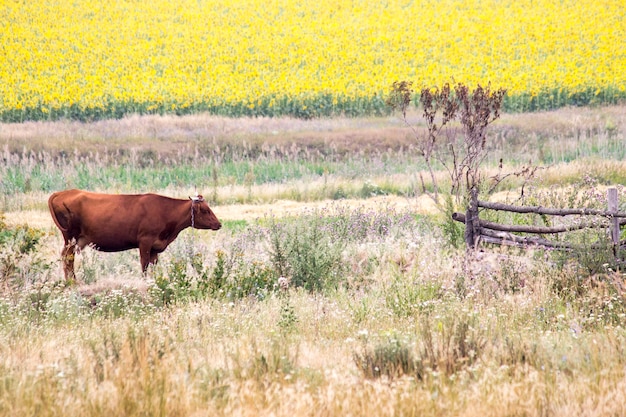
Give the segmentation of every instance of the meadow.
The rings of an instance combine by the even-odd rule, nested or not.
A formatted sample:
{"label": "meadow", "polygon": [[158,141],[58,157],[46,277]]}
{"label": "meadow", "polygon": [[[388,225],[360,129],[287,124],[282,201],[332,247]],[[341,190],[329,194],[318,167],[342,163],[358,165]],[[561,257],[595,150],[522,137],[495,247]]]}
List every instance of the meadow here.
{"label": "meadow", "polygon": [[[313,119],[267,118],[232,119],[200,113],[182,117],[139,116],[88,123],[65,121],[0,125],[1,158],[0,253],[0,415],[185,415],[332,416],[336,415],[537,416],[567,415],[612,416],[626,413],[626,281],[621,268],[606,251],[587,248],[599,236],[586,230],[574,236],[581,248],[570,253],[488,247],[469,255],[464,249],[462,229],[448,217],[456,202],[436,206],[422,191],[418,173],[424,168],[410,134],[397,117]],[[532,163],[542,167],[520,197],[520,178],[512,177],[487,198],[552,206],[583,205],[602,208],[605,187],[619,186],[621,211],[626,207],[626,111],[619,107],[569,108],[530,114],[505,114],[489,129],[489,157],[484,164],[486,174],[497,173],[500,160],[508,170]],[[225,225],[219,232],[186,230],[162,256],[159,264],[142,276],[136,251],[108,255],[87,248],[77,259],[78,286],[65,287],[59,256],[62,240],[47,211],[46,202],[51,191],[74,186],[108,192],[155,192],[183,198],[199,190]],[[509,222],[542,222],[510,217]],[[419,126],[418,113],[409,116]]]}
{"label": "meadow", "polygon": [[[416,89],[459,83],[505,88],[504,115],[490,127],[484,179],[537,165],[536,177],[512,176],[481,198],[534,205],[603,208],[606,187],[618,186],[622,212],[626,206],[626,98],[625,9],[621,1],[407,1],[297,2],[285,0],[234,2],[200,1],[37,1],[0,3],[0,415],[334,416],[339,415],[414,416],[539,416],[566,415],[611,416],[626,414],[626,279],[610,248],[590,249],[603,233],[587,229],[562,237],[578,247],[570,252],[491,247],[466,252],[461,225],[450,220],[452,211],[463,209],[463,201],[430,199],[424,163],[411,131],[384,103],[393,81],[411,80]],[[155,192],[175,197],[203,194],[225,226],[218,232],[185,230],[144,276],[135,250],[107,255],[88,248],[77,257],[77,285],[66,284],[59,258],[63,241],[45,206],[50,193],[67,187],[114,193]],[[546,218],[495,214],[491,220],[544,225]],[[434,163],[434,177],[445,190],[448,175],[444,166]],[[409,119],[420,133],[425,128],[418,110],[410,108]]]}
{"label": "meadow", "polygon": [[353,2],[318,1],[305,3],[286,0],[229,2],[211,0],[157,1],[144,4],[134,1],[111,2],[96,0],[77,2],[40,0],[29,2],[6,1],[0,4],[1,41],[0,56],[0,120],[7,122],[66,119],[89,120],[116,118],[131,114],[190,114],[205,112],[227,116],[291,116],[300,117],[378,115],[389,113],[383,99],[393,81],[406,80],[420,88],[439,86],[446,82],[487,85],[509,90],[503,107],[509,111],[548,109],[569,105],[614,104],[626,98],[625,13],[622,1],[479,0]]}

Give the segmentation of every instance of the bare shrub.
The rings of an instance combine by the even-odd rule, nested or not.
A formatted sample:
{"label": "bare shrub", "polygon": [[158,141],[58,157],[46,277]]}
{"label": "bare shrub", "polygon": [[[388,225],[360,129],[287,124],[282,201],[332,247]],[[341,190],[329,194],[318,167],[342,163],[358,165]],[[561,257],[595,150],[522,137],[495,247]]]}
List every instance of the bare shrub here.
{"label": "bare shrub", "polygon": [[[418,148],[426,164],[433,187],[432,197],[437,201],[440,188],[435,173],[439,166],[445,169],[451,182],[450,192],[457,197],[457,201],[473,188],[478,188],[484,179],[479,169],[489,150],[486,133],[488,126],[500,117],[500,110],[506,92],[505,88],[492,91],[490,84],[483,88],[480,84],[473,90],[460,82],[452,88],[448,82],[440,88],[422,88],[419,95],[419,101],[423,109],[423,118],[426,124],[427,132],[422,132],[409,123],[406,116],[408,108],[414,100],[411,82],[402,81],[394,83],[386,103],[393,109],[401,111],[405,124],[411,128]],[[426,193],[426,187],[422,177],[422,190]]]}

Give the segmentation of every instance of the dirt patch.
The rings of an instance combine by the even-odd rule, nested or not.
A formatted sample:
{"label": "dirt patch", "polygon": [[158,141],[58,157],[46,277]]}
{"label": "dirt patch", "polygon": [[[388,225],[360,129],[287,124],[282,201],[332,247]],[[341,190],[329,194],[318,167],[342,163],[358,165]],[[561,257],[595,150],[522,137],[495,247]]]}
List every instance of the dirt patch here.
{"label": "dirt patch", "polygon": [[[399,211],[406,210],[421,214],[433,214],[438,212],[438,208],[430,197],[424,195],[414,198],[408,198],[389,195],[391,196],[379,196],[367,199],[355,199],[329,200],[309,202],[299,202],[288,200],[281,200],[264,204],[239,204],[215,206],[213,208],[217,216],[222,220],[241,220],[252,221],[269,216],[281,217],[296,216],[309,211],[335,206],[344,206],[371,209],[391,207]],[[12,211],[4,213],[6,224],[14,226],[24,224],[54,233],[57,231],[48,210],[25,210],[23,211]]]}
{"label": "dirt patch", "polygon": [[414,198],[409,198],[394,196],[379,196],[366,199],[353,199],[329,200],[310,202],[299,202],[287,200],[278,201],[268,204],[253,205],[243,204],[213,207],[216,213],[222,220],[237,220],[241,219],[250,220],[260,219],[266,216],[286,217],[291,216],[297,216],[309,211],[338,206],[343,206],[367,209],[378,209],[388,207],[401,211],[406,210],[421,214],[434,214],[438,212],[438,208],[430,197],[424,195]]}

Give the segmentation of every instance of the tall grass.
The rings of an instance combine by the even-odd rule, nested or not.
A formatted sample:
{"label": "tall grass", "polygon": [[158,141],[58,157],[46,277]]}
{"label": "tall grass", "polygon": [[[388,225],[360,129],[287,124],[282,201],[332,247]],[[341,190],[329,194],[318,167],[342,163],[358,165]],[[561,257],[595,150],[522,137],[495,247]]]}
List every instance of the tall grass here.
{"label": "tall grass", "polygon": [[[114,190],[127,193],[174,188],[195,188],[209,196],[213,196],[214,203],[233,203],[223,190],[241,188],[248,192],[234,202],[250,202],[263,197],[252,194],[252,189],[267,184],[287,184],[297,182],[319,183],[321,188],[319,198],[367,197],[378,194],[404,194],[412,192],[407,184],[394,185],[386,181],[379,185],[371,181],[382,178],[403,175],[411,168],[419,165],[415,155],[402,151],[380,154],[345,156],[334,160],[327,158],[324,154],[308,155],[309,149],[305,146],[298,146],[294,154],[288,155],[273,148],[258,155],[249,155],[247,151],[235,154],[218,151],[217,155],[202,156],[195,151],[191,157],[184,153],[172,156],[162,156],[151,151],[140,154],[133,152],[127,154],[117,151],[109,153],[65,154],[52,154],[46,151],[34,152],[15,152],[5,151],[4,158],[6,162],[0,169],[1,178],[0,193],[5,200],[13,196],[35,192],[47,192],[67,188],[75,188],[97,190]],[[359,184],[343,189],[339,186],[333,187],[329,184],[354,177],[359,176],[365,179]],[[299,196],[297,192],[283,191],[292,199],[313,199],[317,197]]]}
{"label": "tall grass", "polygon": [[[98,264],[137,264],[135,257],[86,251],[79,258],[77,274],[92,283],[68,290],[54,283],[63,274],[50,258],[45,259],[53,273],[35,272],[29,283],[4,279],[0,308],[1,361],[0,413],[15,415],[146,415],[294,415],[354,413],[372,415],[424,414],[429,415],[558,415],[562,414],[613,415],[625,412],[624,386],[626,298],[623,273],[607,270],[600,276],[573,275],[568,265],[555,263],[547,252],[533,260],[504,251],[486,256],[466,268],[465,254],[449,245],[439,231],[436,218],[415,218],[391,209],[372,211],[336,205],[293,219],[269,219],[201,241],[185,234],[171,246],[144,286],[139,267],[101,268]],[[322,231],[340,247],[306,245],[314,257],[332,249],[339,263],[322,271],[319,287],[299,280],[296,268],[305,268],[311,278],[318,268],[296,257],[299,239],[315,230]],[[278,258],[272,235],[279,236],[286,257]],[[201,287],[206,274],[213,285],[219,275],[221,287]],[[34,258],[17,260],[19,268],[28,269]],[[579,285],[575,298],[562,288]],[[514,275],[522,285],[514,289],[508,283]],[[44,237],[42,244],[49,245],[57,237]]]}
{"label": "tall grass", "polygon": [[[305,141],[282,155],[252,151],[237,142],[229,150],[190,158],[184,152],[105,151],[97,147],[64,155],[48,149],[5,150],[2,181],[4,207],[20,210],[27,225],[15,226],[15,218],[0,224],[0,415],[274,415],[430,415],[434,416],[569,415],[612,416],[626,414],[626,278],[620,266],[606,261],[605,252],[582,249],[569,253],[487,247],[471,256],[455,245],[459,235],[441,211],[417,216],[413,206],[394,207],[388,200],[373,198],[386,183],[369,181],[371,169],[408,197],[410,181],[417,181],[412,163],[418,159],[408,151],[316,154]],[[86,186],[112,192],[141,190],[149,180],[154,192],[173,193],[172,172],[185,178],[205,175],[215,202],[269,201],[282,196],[309,202],[310,208],[285,216],[271,212],[257,216],[236,214],[217,233],[185,230],[144,277],[135,251],[107,254],[87,248],[76,258],[76,272],[81,285],[65,287],[59,254],[63,240],[53,226],[39,226],[34,216],[45,216],[47,222],[45,180],[75,187],[80,173]],[[590,137],[601,145],[581,159],[544,171],[543,181],[525,188],[525,198],[534,205],[561,206],[570,204],[604,205],[597,195],[610,174],[615,182],[624,173],[618,146],[600,129]],[[495,153],[516,164],[536,154],[539,135],[514,118],[490,137]],[[544,149],[571,150],[577,139],[570,129],[558,129]],[[231,183],[205,166],[216,160],[223,166],[237,167]],[[334,195],[362,198],[314,205],[312,201]],[[497,158],[487,163],[487,175],[497,171]],[[597,236],[590,233],[574,237],[584,243]],[[114,174],[126,170],[125,183]],[[623,123],[614,134],[623,139]],[[583,171],[592,174],[581,182]],[[30,181],[30,189],[17,187]],[[152,178],[162,171],[165,179]]]}
{"label": "tall grass", "polygon": [[[3,210],[24,209],[29,194],[46,193],[65,188],[79,188],[120,192],[144,192],[156,190],[198,190],[217,204],[268,202],[279,199],[303,201],[350,198],[366,198],[376,195],[398,195],[411,197],[421,193],[422,181],[420,174],[425,168],[419,155],[395,119],[379,120],[377,126],[366,120],[359,122],[370,126],[367,130],[357,130],[353,125],[346,130],[340,119],[334,122],[343,131],[343,137],[334,132],[331,139],[323,139],[332,122],[293,123],[274,121],[245,121],[253,130],[263,132],[252,135],[238,131],[235,139],[218,129],[187,133],[199,136],[191,144],[179,145],[174,136],[155,143],[150,136],[139,138],[126,136],[125,130],[141,131],[148,136],[151,129],[172,130],[172,135],[181,134],[175,127],[185,123],[172,121],[173,127],[154,125],[153,120],[136,118],[118,122],[119,126],[105,128],[88,125],[78,130],[59,123],[56,127],[63,139],[56,138],[46,146],[41,146],[44,133],[36,130],[21,141],[12,140],[21,133],[8,126],[0,171],[0,196]],[[558,167],[554,172],[561,183],[573,182],[587,171],[607,183],[623,183],[626,179],[622,161],[626,156],[626,121],[615,108],[572,114],[566,111],[535,115],[536,128],[528,128],[529,119],[507,115],[495,124],[488,137],[489,157],[484,164],[487,175],[494,175],[500,162],[511,168],[530,164]],[[111,135],[119,136],[114,148],[108,147]],[[72,150],[63,150],[68,140],[76,144]],[[509,181],[503,187],[515,188],[520,182]],[[293,128],[302,130],[291,140]],[[445,167],[435,166],[442,171],[437,174],[445,177]],[[195,117],[188,122],[203,126]],[[544,174],[548,180],[553,175],[549,169]],[[230,131],[232,122],[224,121]],[[207,116],[207,122],[218,123]],[[80,140],[86,134],[90,140]]]}

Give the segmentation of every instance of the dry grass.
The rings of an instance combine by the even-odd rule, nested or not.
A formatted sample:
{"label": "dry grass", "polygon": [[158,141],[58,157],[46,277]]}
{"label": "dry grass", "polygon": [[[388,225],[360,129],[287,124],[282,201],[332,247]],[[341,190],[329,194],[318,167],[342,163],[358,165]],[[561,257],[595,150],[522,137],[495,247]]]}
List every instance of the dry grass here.
{"label": "dry grass", "polygon": [[[308,144],[312,147],[331,145],[341,152],[394,149],[411,145],[413,139],[399,118],[394,116],[382,118],[347,118],[302,120],[290,118],[243,118],[235,119],[203,114],[178,117],[168,116],[132,116],[119,120],[106,120],[90,123],[67,121],[45,122],[28,122],[20,124],[0,124],[0,144],[7,146],[10,151],[21,151],[25,148],[37,151],[42,149],[87,152],[102,149],[149,149],[166,154],[176,152],[182,145],[199,144],[218,144],[244,142],[251,144],[266,143],[281,146],[295,144]],[[505,114],[493,126],[492,133],[504,141],[528,141],[531,137],[574,138],[580,140],[593,133],[611,131],[622,132],[626,131],[626,112],[622,106],[592,108],[568,108],[537,113]],[[422,124],[421,116],[417,111],[407,117],[411,123],[418,125]],[[521,144],[520,150],[528,149]]]}
{"label": "dry grass", "polygon": [[[439,300],[434,306],[437,314],[466,314],[468,308],[480,317],[481,331],[489,337],[479,362],[450,376],[434,371],[421,381],[412,376],[390,379],[365,379],[354,364],[353,353],[360,351],[366,339],[374,343],[393,331],[420,345],[421,313],[403,319],[390,314],[382,298],[382,286],[375,286],[366,294],[339,293],[329,298],[295,291],[289,295],[299,321],[293,334],[284,336],[278,326],[282,309],[278,297],[261,302],[248,300],[232,304],[211,301],[166,309],[141,318],[70,320],[64,324],[24,323],[14,329],[0,348],[4,384],[0,396],[3,413],[14,415],[113,415],[247,415],[270,416],[394,415],[473,416],[525,415],[530,416],[561,415],[611,416],[626,413],[624,358],[625,336],[619,327],[573,334],[571,327],[578,318],[571,310],[549,318],[556,321],[543,331],[533,325],[533,312],[547,300],[528,291],[513,297],[477,296],[476,300],[453,307]],[[526,360],[514,355],[504,342],[508,338],[516,340],[512,347],[525,350]],[[445,283],[451,276],[451,270],[447,269],[435,273]],[[357,314],[358,305],[368,304],[369,312],[364,318]],[[430,249],[422,246],[420,256],[428,256]],[[541,282],[529,282],[529,288],[541,287]],[[435,259],[430,266],[447,268]]]}
{"label": "dry grass", "polygon": [[[428,220],[397,236],[354,242],[342,247],[345,286],[321,292],[306,292],[299,288],[270,294],[265,299],[212,297],[164,306],[150,304],[155,279],[194,250],[201,254],[202,265],[213,272],[218,250],[236,253],[242,232],[236,228],[217,232],[185,231],[161,257],[160,268],[142,277],[136,251],[108,255],[88,249],[77,258],[77,270],[86,282],[75,288],[64,289],[55,285],[62,273],[58,257],[62,241],[46,210],[47,193],[34,191],[19,196],[20,208],[3,214],[8,225],[26,224],[47,232],[32,258],[15,259],[34,269],[23,273],[32,279],[16,289],[0,280],[0,415],[55,415],[332,416],[336,415],[529,416],[613,416],[626,414],[626,283],[623,273],[607,270],[588,278],[573,261],[564,262],[550,254],[494,248],[471,257],[447,244],[441,230],[443,215],[428,197],[378,196],[360,199],[295,201],[288,193],[317,193],[325,179],[247,186],[224,185],[216,189],[223,201],[253,199],[253,203],[216,205],[214,209],[220,219],[252,223],[267,216],[300,219],[307,213],[336,205],[382,212],[389,206],[424,216]],[[66,122],[0,126],[0,141],[13,150],[26,146],[51,151],[73,148],[86,152],[119,146],[173,152],[182,144],[226,141],[254,143],[335,143],[347,153],[356,147],[401,147],[411,140],[395,119],[289,120],[262,119],[234,120],[196,116],[181,118],[132,118],[86,125]],[[505,115],[494,129],[497,138],[525,157],[538,151],[524,143],[524,138],[560,138],[554,149],[575,150],[576,132],[598,129],[593,140],[608,144],[607,123],[623,138],[625,127],[623,107],[596,109],[569,109],[531,115]],[[556,162],[540,174],[545,185],[557,184],[567,177],[626,171],[623,161],[590,158]],[[359,367],[356,357],[371,358],[378,347],[393,360],[396,341],[416,360],[411,372],[374,377]],[[242,265],[265,262],[270,256],[266,243],[257,243],[241,255]],[[194,191],[178,187],[154,191],[181,198]],[[348,178],[332,178],[333,186],[355,187]],[[493,198],[512,201],[517,185]],[[469,340],[475,351],[465,357],[457,352]],[[395,183],[414,181],[409,173],[390,179]],[[419,364],[428,355],[434,358],[420,369]],[[41,263],[50,267],[36,272]],[[498,171],[488,167],[487,176]]]}
{"label": "dry grass", "polygon": [[323,119],[305,120],[289,118],[241,118],[237,119],[201,114],[178,117],[168,116],[133,116],[118,120],[106,120],[89,123],[69,121],[45,122],[27,122],[20,124],[0,124],[0,143],[6,144],[11,151],[21,151],[24,147],[38,151],[45,148],[54,151],[78,149],[79,152],[86,152],[106,146],[115,149],[134,147],[138,149],[147,148],[166,154],[179,150],[181,145],[206,143],[219,145],[240,141],[253,145],[261,143],[282,146],[296,142],[300,144],[307,143],[314,147],[332,142],[338,149],[355,150],[359,145],[353,141],[358,138],[360,144],[371,142],[371,147],[376,147],[388,140],[391,147],[407,145],[407,134],[396,117],[385,118]]}

